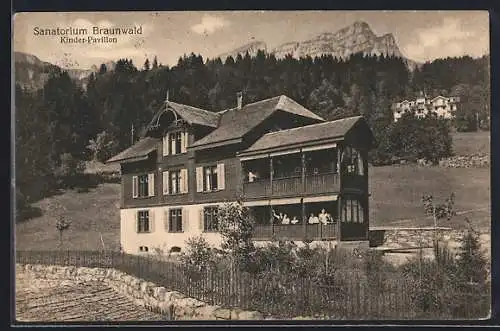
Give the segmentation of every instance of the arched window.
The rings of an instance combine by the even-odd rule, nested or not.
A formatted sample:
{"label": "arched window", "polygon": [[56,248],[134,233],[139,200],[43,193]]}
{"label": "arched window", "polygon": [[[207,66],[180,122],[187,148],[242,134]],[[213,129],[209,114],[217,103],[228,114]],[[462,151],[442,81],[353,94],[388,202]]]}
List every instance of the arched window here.
{"label": "arched window", "polygon": [[349,146],[346,146],[342,152],[341,163],[343,167],[345,172],[349,175],[357,175],[364,176],[364,163],[362,155],[360,151],[356,149]]}

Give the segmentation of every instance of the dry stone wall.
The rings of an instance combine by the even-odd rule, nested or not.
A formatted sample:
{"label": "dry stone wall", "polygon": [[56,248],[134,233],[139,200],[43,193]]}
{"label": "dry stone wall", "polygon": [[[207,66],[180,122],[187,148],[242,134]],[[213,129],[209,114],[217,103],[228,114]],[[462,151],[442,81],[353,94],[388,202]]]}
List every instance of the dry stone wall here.
{"label": "dry stone wall", "polygon": [[246,311],[238,309],[229,309],[213,305],[191,298],[187,297],[181,293],[174,291],[169,291],[165,288],[135,277],[114,269],[78,267],[49,266],[43,265],[24,265],[16,264],[16,273],[28,273],[36,279],[40,279],[57,280],[62,282],[70,280],[81,282],[103,282],[115,290],[132,298],[136,305],[144,307],[149,310],[167,316],[167,318],[175,320],[253,320],[272,319],[272,317],[265,317],[262,313],[255,311]]}
{"label": "dry stone wall", "polygon": [[454,168],[484,168],[490,166],[490,156],[486,154],[476,154],[478,155],[460,156],[456,156],[443,159],[439,162],[439,166],[443,167]]}
{"label": "dry stone wall", "polygon": [[[432,247],[434,238],[434,230],[431,226],[430,228],[418,228],[412,229],[408,228],[384,230],[370,230],[370,246],[375,247],[383,247],[393,249],[415,248],[422,247]],[[458,249],[461,244],[461,240],[466,230],[458,230],[446,228],[440,228],[437,232],[438,241],[453,250]],[[488,255],[491,244],[491,237],[490,233],[481,233],[479,238],[483,249]]]}

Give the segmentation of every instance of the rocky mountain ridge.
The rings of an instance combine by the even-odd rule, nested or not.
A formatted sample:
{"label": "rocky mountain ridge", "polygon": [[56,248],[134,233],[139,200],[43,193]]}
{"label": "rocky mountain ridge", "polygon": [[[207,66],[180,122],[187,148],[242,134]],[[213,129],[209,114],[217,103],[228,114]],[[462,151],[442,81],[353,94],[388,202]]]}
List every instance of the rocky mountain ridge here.
{"label": "rocky mountain ridge", "polygon": [[335,32],[328,32],[322,33],[308,40],[287,42],[269,50],[265,42],[261,41],[255,41],[244,45],[236,49],[220,55],[221,59],[225,59],[229,56],[235,57],[240,53],[243,57],[247,51],[250,55],[256,54],[258,50],[262,50],[267,53],[272,54],[278,59],[283,58],[288,55],[297,58],[309,56],[313,57],[324,55],[331,55],[335,57],[344,59],[355,53],[362,53],[366,55],[378,55],[402,57],[411,70],[418,64],[416,62],[406,58],[401,52],[393,35],[389,33],[381,36],[377,36],[366,22],[361,21],[357,21],[352,24]]}

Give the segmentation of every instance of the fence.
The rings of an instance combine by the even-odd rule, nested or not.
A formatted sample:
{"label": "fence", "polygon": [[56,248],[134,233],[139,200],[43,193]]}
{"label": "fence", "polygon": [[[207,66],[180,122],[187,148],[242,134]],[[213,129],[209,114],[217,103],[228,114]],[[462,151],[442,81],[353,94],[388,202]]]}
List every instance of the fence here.
{"label": "fence", "polygon": [[[357,271],[339,273],[329,285],[320,285],[306,278],[290,278],[285,280],[281,277],[262,278],[245,272],[226,270],[192,270],[188,271],[175,261],[156,260],[146,256],[130,255],[116,252],[80,251],[16,251],[16,262],[22,264],[37,264],[86,267],[113,268],[164,287],[168,290],[174,290],[213,305],[259,311],[263,313],[285,318],[300,316],[321,319],[382,319],[389,320],[412,319],[433,319],[452,318],[438,311],[423,313],[418,313],[414,305],[407,283],[404,279],[389,275],[373,277],[368,277]],[[489,297],[471,292],[461,294],[457,300],[463,300],[465,305],[459,317],[463,319],[485,317],[488,311]],[[478,309],[478,297],[481,304]]]}

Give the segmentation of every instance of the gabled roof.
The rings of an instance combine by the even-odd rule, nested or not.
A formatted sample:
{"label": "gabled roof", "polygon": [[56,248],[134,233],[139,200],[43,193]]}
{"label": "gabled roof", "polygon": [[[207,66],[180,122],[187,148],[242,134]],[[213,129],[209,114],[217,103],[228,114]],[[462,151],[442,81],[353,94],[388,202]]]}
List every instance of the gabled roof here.
{"label": "gabled roof", "polygon": [[439,95],[431,99],[431,103],[432,102],[437,99],[442,99],[446,100],[449,98]]}
{"label": "gabled roof", "polygon": [[159,122],[161,115],[168,111],[174,111],[181,117],[190,124],[195,124],[215,128],[217,127],[219,122],[220,114],[202,109],[186,105],[168,101],[154,116],[148,125],[146,130],[149,130],[157,126]]}
{"label": "gabled roof", "polygon": [[130,147],[121,152],[110,159],[106,161],[106,163],[123,162],[131,162],[143,160],[147,159],[148,155],[152,152],[156,150],[158,141],[161,139],[149,137],[145,137],[140,140]]}
{"label": "gabled roof", "polygon": [[279,110],[321,121],[325,120],[288,97],[283,95],[279,96],[245,105],[240,109],[235,108],[219,112],[220,119],[218,128],[203,138],[195,142],[190,148],[196,149],[216,145],[224,142],[229,143],[234,143],[241,142],[243,136],[249,132],[259,124],[274,113]]}
{"label": "gabled roof", "polygon": [[316,142],[330,142],[343,140],[346,134],[359,122],[365,119],[361,116],[355,116],[333,121],[299,127],[266,134],[259,139],[254,144],[244,151],[239,155],[246,155],[265,152],[278,149],[284,149],[291,148],[298,145],[313,144]]}

